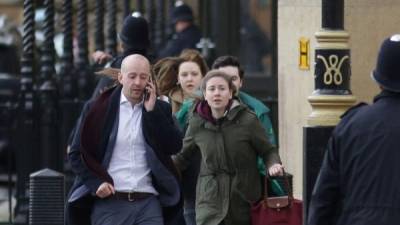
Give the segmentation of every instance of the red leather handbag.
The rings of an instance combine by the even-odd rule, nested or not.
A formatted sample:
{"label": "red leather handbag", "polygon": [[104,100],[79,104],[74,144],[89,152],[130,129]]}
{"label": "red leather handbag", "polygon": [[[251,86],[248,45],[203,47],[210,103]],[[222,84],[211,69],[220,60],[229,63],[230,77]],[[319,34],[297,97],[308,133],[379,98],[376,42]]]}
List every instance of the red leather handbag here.
{"label": "red leather handbag", "polygon": [[268,197],[268,177],[265,178],[265,192],[263,197],[264,198],[257,202],[252,205],[251,213],[252,225],[302,225],[302,215],[303,205],[301,200],[294,199],[292,191],[289,187],[287,176],[285,175],[284,177],[287,194],[286,196],[272,197]]}

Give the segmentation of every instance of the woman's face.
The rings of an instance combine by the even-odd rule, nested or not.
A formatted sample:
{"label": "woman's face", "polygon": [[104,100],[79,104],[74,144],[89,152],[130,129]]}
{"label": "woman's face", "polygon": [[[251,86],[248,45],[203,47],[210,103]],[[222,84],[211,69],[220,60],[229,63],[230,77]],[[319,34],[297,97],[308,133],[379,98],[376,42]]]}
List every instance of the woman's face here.
{"label": "woman's face", "polygon": [[232,90],[229,89],[229,85],[227,81],[221,77],[213,77],[207,81],[206,87],[204,95],[205,98],[212,110],[225,110],[229,102],[229,101],[232,97]]}
{"label": "woman's face", "polygon": [[194,62],[183,62],[179,67],[178,81],[180,84],[184,93],[189,94],[193,93],[193,92],[199,88],[201,82],[202,76],[203,78],[199,65]]}

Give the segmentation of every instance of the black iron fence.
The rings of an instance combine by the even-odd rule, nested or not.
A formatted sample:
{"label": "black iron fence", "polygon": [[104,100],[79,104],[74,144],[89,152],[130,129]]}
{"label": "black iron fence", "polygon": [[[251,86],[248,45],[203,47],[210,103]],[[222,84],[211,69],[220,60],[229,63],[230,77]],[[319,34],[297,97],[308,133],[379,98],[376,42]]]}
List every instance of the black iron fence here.
{"label": "black iron fence", "polygon": [[[8,175],[3,179],[7,187],[7,192],[9,215],[7,221],[0,221],[0,224],[29,224],[29,203],[31,187],[29,187],[29,175],[38,170],[48,168],[66,174],[66,186],[68,190],[72,179],[68,167],[65,162],[68,137],[71,132],[80,113],[83,103],[91,96],[96,78],[94,74],[95,67],[89,61],[89,47],[93,41],[96,50],[103,50],[113,55],[117,54],[117,34],[118,22],[134,10],[131,5],[132,1],[100,0],[93,1],[83,0],[63,0],[60,9],[56,9],[54,0],[37,1],[33,0],[24,0],[24,14],[20,76],[14,76],[4,75],[0,69],[0,154],[6,152],[7,162],[15,162],[15,166],[10,163],[4,172]],[[134,7],[148,19],[150,27],[152,46],[159,46],[166,37],[166,33],[170,31],[170,27],[165,23],[169,6],[175,1],[172,0],[137,0]],[[56,26],[62,28],[63,44],[61,57],[56,57],[54,43]],[[44,20],[40,29],[35,22],[35,13],[38,8],[44,9]],[[36,45],[35,34],[39,28],[45,37],[41,46]],[[89,28],[88,19],[93,13],[95,20],[94,26]],[[60,12],[62,23],[55,23],[56,11]],[[78,39],[77,50],[74,46],[74,38]],[[16,199],[15,207],[11,205],[12,197]],[[56,72],[56,64],[61,68]],[[78,54],[74,57],[75,48]],[[95,35],[90,35],[92,29]]]}
{"label": "black iron fence", "polygon": [[[67,0],[57,1],[63,4],[55,6],[55,0],[24,0],[24,14],[20,76],[2,78],[2,74],[0,70],[0,153],[3,147],[11,159],[7,162],[15,162],[15,166],[9,165],[7,178],[10,215],[8,221],[0,221],[0,224],[27,224],[29,220],[29,204],[31,187],[29,186],[30,176],[33,172],[46,168],[61,172],[65,175],[65,193],[67,193],[72,180],[68,166],[65,162],[68,138],[80,113],[82,105],[91,95],[96,79],[94,74],[95,66],[90,64],[89,55],[89,47],[93,41],[94,50],[102,50],[113,55],[117,54],[117,43],[118,21],[122,21],[125,16],[135,10],[141,12],[149,22],[151,43],[152,49],[159,48],[172,31],[169,19],[169,11],[173,6],[174,0],[98,0],[94,1],[82,0]],[[206,36],[210,32],[208,16],[204,13],[210,9],[211,2],[202,0],[200,5],[202,10],[200,14],[203,19],[202,23]],[[63,38],[62,53],[61,58],[55,55],[54,39],[56,32],[55,27],[61,28]],[[38,26],[35,21],[35,13],[38,8],[44,8],[44,20],[42,26]],[[43,34],[44,39],[42,44],[36,45],[35,34],[39,28]],[[273,118],[277,113],[276,100],[263,99],[272,106]],[[16,199],[16,207],[11,207],[11,197]],[[89,17],[94,18],[94,23],[88,24]],[[54,21],[57,16],[62,19],[60,23]],[[12,175],[16,175],[17,179],[12,180]],[[204,51],[208,45],[203,43]],[[77,46],[73,43],[77,39]],[[2,88],[5,83],[7,88]]]}

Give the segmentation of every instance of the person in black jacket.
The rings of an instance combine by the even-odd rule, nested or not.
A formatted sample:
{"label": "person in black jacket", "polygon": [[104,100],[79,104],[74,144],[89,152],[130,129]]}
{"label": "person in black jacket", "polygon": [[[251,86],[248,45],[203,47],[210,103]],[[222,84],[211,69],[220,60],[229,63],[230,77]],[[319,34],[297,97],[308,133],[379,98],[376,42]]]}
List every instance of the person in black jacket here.
{"label": "person in black jacket", "polygon": [[149,61],[142,55],[135,54],[126,57],[122,62],[121,71],[118,76],[119,85],[104,92],[87,103],[84,109],[79,128],[74,136],[70,151],[68,155],[72,170],[76,175],[75,181],[68,196],[66,220],[69,225],[87,224],[106,225],[149,225],[176,224],[182,207],[180,189],[176,170],[169,155],[178,153],[182,146],[182,135],[173,122],[171,108],[168,103],[156,99],[155,85],[150,81],[151,73]]}
{"label": "person in black jacket", "polygon": [[400,169],[400,153],[399,149],[400,129],[400,33],[385,39],[380,48],[376,68],[372,73],[372,77],[382,89],[381,93],[375,97],[372,105],[361,103],[348,110],[342,117],[341,121],[335,129],[329,141],[320,172],[311,199],[307,225],[388,225],[399,224],[400,218],[400,181],[397,177],[397,173]]}
{"label": "person in black jacket", "polygon": [[[122,53],[114,57],[107,53],[102,51],[98,51],[94,52],[92,56],[94,61],[99,64],[103,64],[108,61],[108,65],[106,67],[116,68],[120,69],[122,60],[127,56],[133,54],[138,54],[142,55],[146,57],[150,60],[148,54],[148,49],[150,45],[148,22],[139,12],[135,12],[129,15],[124,19],[121,31],[119,34],[119,37],[122,50]],[[107,88],[108,88],[114,84],[114,80],[107,76],[104,76],[100,78],[94,91],[92,96],[95,97],[102,91]]]}
{"label": "person in black jacket", "polygon": [[177,2],[171,13],[171,18],[174,25],[175,33],[172,38],[168,40],[164,47],[158,51],[158,59],[170,56],[178,56],[182,50],[187,49],[196,49],[196,44],[200,41],[201,33],[198,27],[194,23],[194,19],[192,9],[186,4],[181,1],[177,1]]}

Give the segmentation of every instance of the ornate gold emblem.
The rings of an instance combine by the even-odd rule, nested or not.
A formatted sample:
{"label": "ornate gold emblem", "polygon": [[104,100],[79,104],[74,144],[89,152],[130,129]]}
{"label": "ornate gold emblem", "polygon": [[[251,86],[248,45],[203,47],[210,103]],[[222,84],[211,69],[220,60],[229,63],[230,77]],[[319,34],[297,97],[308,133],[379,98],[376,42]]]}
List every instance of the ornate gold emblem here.
{"label": "ornate gold emblem", "polygon": [[341,68],[343,63],[346,59],[350,59],[348,55],[344,56],[340,61],[337,55],[330,55],[328,61],[324,56],[320,55],[317,55],[317,58],[322,60],[324,64],[326,69],[324,75],[324,82],[327,86],[333,83],[336,85],[338,85],[342,84],[343,80],[343,76],[341,72]]}

